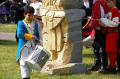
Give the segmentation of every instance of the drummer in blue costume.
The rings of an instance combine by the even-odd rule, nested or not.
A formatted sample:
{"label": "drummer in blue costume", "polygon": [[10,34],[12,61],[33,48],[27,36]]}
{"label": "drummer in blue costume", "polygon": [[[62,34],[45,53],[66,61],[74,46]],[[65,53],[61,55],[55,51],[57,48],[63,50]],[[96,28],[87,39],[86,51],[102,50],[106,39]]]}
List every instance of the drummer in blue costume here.
{"label": "drummer in blue costume", "polygon": [[[31,70],[25,62],[21,57],[21,52],[24,47],[25,47],[26,43],[28,43],[31,48],[34,48],[36,44],[40,43],[38,40],[39,40],[41,39],[40,34],[40,30],[39,32],[40,28],[38,27],[40,27],[38,22],[34,19],[34,8],[33,8],[29,6],[25,6],[24,9],[24,13],[25,17],[24,20],[18,22],[17,33],[17,37],[19,38],[18,45],[17,60],[20,66],[21,71],[21,75],[23,79],[30,79],[30,76]],[[35,39],[39,39],[37,40]],[[25,51],[24,53],[26,53]]]}

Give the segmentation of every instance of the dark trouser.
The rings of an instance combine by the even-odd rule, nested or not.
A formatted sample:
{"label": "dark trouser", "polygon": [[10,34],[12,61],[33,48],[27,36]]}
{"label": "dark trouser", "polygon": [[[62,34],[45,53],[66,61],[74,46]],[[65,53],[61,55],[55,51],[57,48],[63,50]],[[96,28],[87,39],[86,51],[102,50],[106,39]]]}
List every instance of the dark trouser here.
{"label": "dark trouser", "polygon": [[116,59],[117,57],[117,67],[119,71],[120,69],[120,54],[119,56],[117,55]]}
{"label": "dark trouser", "polygon": [[98,30],[96,30],[96,33],[93,45],[94,52],[95,64],[93,65],[98,66],[101,68],[101,67],[106,68],[107,67],[108,63],[107,55],[105,50],[105,46],[106,42],[105,44],[106,38],[106,33],[102,33]]}
{"label": "dark trouser", "polygon": [[25,79],[31,79],[29,78],[22,78]]}
{"label": "dark trouser", "polygon": [[116,56],[117,62],[117,67],[120,71],[120,30],[118,33],[118,43],[117,54],[117,58]]}

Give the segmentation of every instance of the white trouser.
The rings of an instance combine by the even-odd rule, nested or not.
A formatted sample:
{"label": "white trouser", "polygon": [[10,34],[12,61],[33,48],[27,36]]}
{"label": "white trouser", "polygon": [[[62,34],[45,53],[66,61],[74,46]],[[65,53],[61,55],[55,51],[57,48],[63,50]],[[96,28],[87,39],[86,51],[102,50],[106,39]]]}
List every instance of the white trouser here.
{"label": "white trouser", "polygon": [[20,66],[21,74],[22,78],[26,78],[30,77],[30,75],[32,70],[25,62],[21,57],[20,62]]}
{"label": "white trouser", "polygon": [[[32,48],[26,46],[26,47],[23,48],[21,52],[21,56],[19,61],[20,65],[21,74],[22,78],[26,78],[30,77],[31,72],[32,70],[25,62],[25,61],[28,57],[30,55],[30,51],[32,51]],[[28,44],[29,44],[29,43],[28,42]]]}

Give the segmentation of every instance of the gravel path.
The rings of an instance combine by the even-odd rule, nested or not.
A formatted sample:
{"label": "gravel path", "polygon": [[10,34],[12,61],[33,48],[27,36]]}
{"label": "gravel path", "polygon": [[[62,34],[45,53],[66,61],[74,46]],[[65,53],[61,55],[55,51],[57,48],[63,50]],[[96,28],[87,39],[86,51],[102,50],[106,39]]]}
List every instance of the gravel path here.
{"label": "gravel path", "polygon": [[15,40],[15,33],[1,33],[0,31],[0,40]]}

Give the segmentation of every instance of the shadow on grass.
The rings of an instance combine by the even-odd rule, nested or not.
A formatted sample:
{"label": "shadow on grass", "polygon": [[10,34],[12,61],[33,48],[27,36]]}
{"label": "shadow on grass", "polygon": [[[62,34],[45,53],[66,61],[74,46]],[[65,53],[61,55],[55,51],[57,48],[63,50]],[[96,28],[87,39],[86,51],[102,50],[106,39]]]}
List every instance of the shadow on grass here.
{"label": "shadow on grass", "polygon": [[91,68],[93,63],[91,64],[84,63],[85,67],[87,68]]}
{"label": "shadow on grass", "polygon": [[93,58],[93,54],[83,54],[83,57],[89,58]]}
{"label": "shadow on grass", "polygon": [[[88,61],[83,64],[88,68],[90,68],[94,62],[94,58],[93,54],[90,54],[86,53],[88,54],[83,54],[83,58],[85,59],[88,58],[90,60],[86,60]],[[88,62],[89,62],[89,63],[88,64]]]}
{"label": "shadow on grass", "polygon": [[12,40],[0,40],[0,45],[8,45],[12,46],[17,45],[17,42]]}

